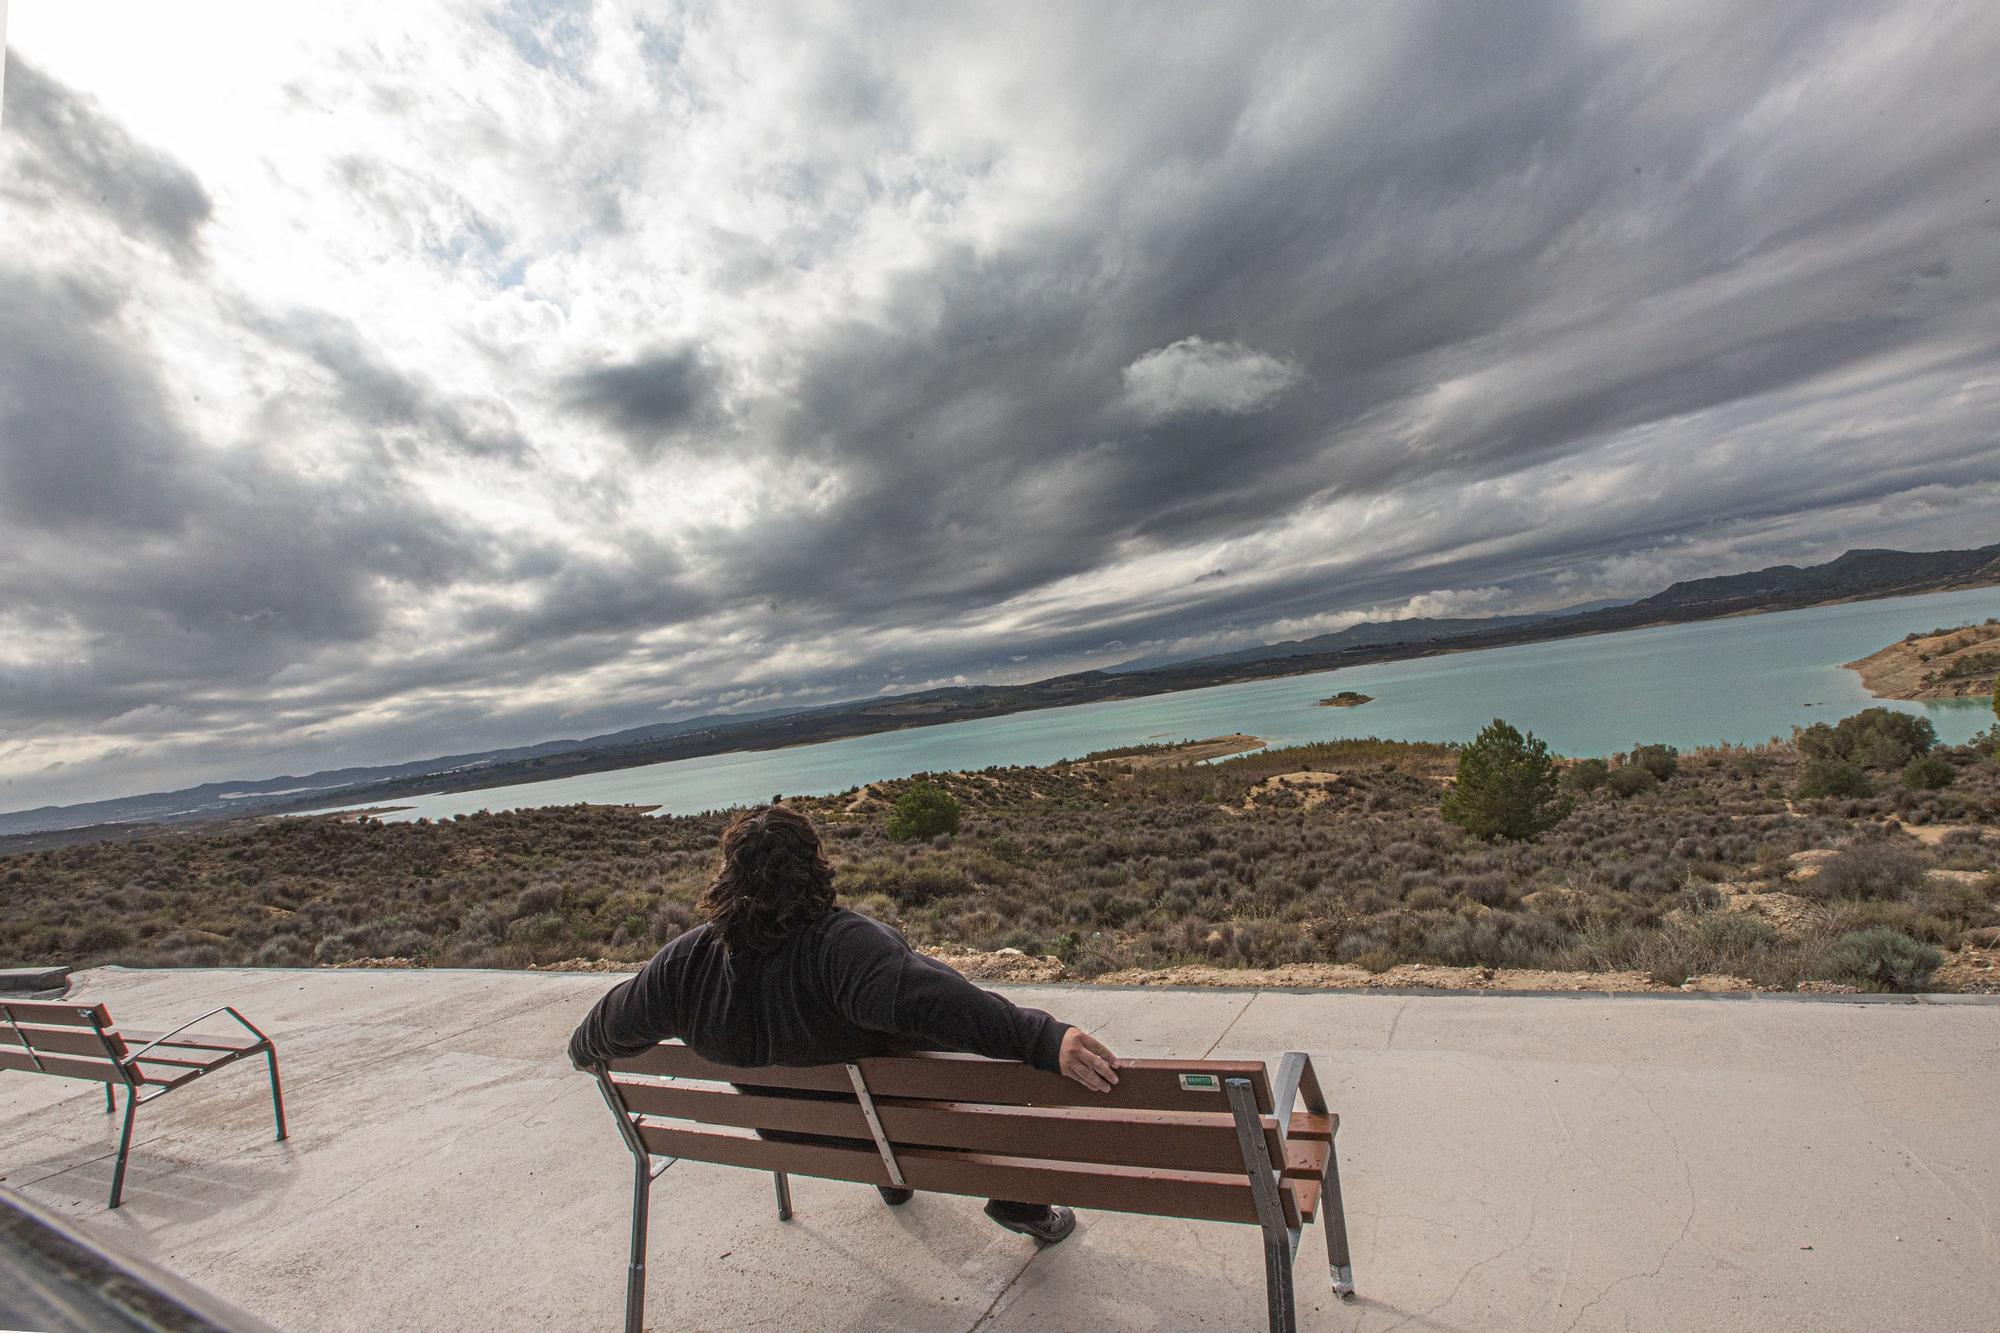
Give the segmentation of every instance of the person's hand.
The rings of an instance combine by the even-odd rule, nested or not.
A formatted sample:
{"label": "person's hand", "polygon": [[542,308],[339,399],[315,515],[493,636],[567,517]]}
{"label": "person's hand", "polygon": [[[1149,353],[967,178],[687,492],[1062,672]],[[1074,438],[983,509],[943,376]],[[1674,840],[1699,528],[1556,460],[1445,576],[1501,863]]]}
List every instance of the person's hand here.
{"label": "person's hand", "polygon": [[1063,1075],[1095,1092],[1107,1092],[1119,1081],[1116,1071],[1118,1060],[1110,1049],[1080,1028],[1070,1027],[1061,1040],[1059,1066]]}

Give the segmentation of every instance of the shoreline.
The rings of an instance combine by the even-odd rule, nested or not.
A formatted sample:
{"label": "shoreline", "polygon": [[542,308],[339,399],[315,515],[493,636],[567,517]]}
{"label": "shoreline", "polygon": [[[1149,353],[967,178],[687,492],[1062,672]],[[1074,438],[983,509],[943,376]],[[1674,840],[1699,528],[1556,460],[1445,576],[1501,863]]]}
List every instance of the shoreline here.
{"label": "shoreline", "polygon": [[2000,624],[1986,622],[1908,637],[1866,656],[1840,665],[1859,674],[1863,686],[1875,698],[1919,702],[1975,701],[1992,697],[1995,687],[1996,668],[2000,668]]}

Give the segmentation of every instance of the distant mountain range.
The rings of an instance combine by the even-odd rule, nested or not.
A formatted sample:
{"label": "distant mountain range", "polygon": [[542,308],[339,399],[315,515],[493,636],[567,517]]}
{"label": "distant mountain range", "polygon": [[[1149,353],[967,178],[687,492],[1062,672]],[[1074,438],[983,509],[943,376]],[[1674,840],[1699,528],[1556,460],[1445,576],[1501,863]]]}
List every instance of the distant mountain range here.
{"label": "distant mountain range", "polygon": [[1747,573],[1678,582],[1658,594],[1633,602],[1594,603],[1538,615],[1364,622],[1333,633],[1181,661],[1140,660],[1017,686],[973,685],[793,710],[708,716],[599,735],[379,767],[332,770],[301,776],[213,783],[176,791],[0,814],[0,838],[98,826],[180,822],[380,802],[424,792],[478,789],[739,750],[765,749],[1042,708],[1148,695],[1410,657],[1846,601],[2000,584],[2000,544],[1969,550],[1912,553],[1890,550],[1853,550],[1817,567],[1776,566]]}
{"label": "distant mountain range", "polygon": [[1528,625],[1628,604],[1624,600],[1611,599],[1582,604],[1548,612],[1523,615],[1470,618],[1412,618],[1383,621],[1364,621],[1334,632],[1299,640],[1260,643],[1222,653],[1191,658],[1164,656],[1133,659],[1104,669],[1107,673],[1118,674],[1159,669],[1166,666],[1243,664],[1278,658],[1318,656],[1354,648],[1393,645],[1425,645],[1470,634]]}

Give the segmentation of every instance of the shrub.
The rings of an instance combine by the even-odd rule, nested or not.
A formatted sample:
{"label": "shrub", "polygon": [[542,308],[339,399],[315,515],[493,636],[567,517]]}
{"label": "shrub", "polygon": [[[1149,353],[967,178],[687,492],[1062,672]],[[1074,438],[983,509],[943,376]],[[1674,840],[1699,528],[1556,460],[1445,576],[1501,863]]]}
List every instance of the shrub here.
{"label": "shrub", "polygon": [[960,826],[961,806],[958,800],[943,789],[927,783],[917,783],[898,798],[884,829],[890,838],[898,841],[924,839],[956,832]]}
{"label": "shrub", "polygon": [[1821,979],[1860,986],[1872,991],[1910,991],[1924,988],[1944,957],[1938,949],[1883,926],[1841,935],[1821,959],[1815,972]]}
{"label": "shrub", "polygon": [[1610,772],[1607,781],[1608,789],[1621,798],[1628,798],[1654,790],[1659,784],[1659,779],[1650,769],[1628,763]]}
{"label": "shrub", "polygon": [[1657,781],[1666,782],[1674,776],[1678,768],[1678,752],[1675,747],[1663,744],[1648,744],[1634,747],[1625,760],[1625,764],[1648,771]]}
{"label": "shrub", "polygon": [[1926,874],[1925,862],[1915,852],[1885,841],[1875,840],[1851,844],[1823,863],[1818,874],[1803,882],[1812,896],[1830,898],[1873,899],[1897,899],[1911,895],[1923,887]]}
{"label": "shrub", "polygon": [[1873,784],[1867,775],[1858,765],[1838,758],[1824,757],[1812,759],[1807,763],[1798,788],[1800,798],[1830,797],[1857,798],[1872,795]]}
{"label": "shrub", "polygon": [[1559,792],[1556,768],[1545,743],[1497,718],[1460,752],[1456,777],[1442,804],[1443,817],[1479,838],[1530,839],[1559,823],[1570,811],[1570,800]]}
{"label": "shrub", "polygon": [[1801,730],[1796,738],[1799,751],[1811,760],[1837,759],[1865,768],[1899,768],[1917,755],[1928,752],[1935,744],[1935,731],[1928,718],[1874,706],[1830,726],[1822,723]]}
{"label": "shrub", "polygon": [[1912,757],[1903,769],[1902,780],[1905,787],[1914,790],[1937,790],[1951,785],[1956,779],[1956,770],[1949,760],[1935,753],[1928,753]]}
{"label": "shrub", "polygon": [[538,916],[557,911],[562,904],[563,890],[561,884],[544,882],[533,885],[523,890],[517,897],[513,915],[515,919]]}
{"label": "shrub", "polygon": [[1584,758],[1571,764],[1563,771],[1563,783],[1573,791],[1582,792],[1593,791],[1605,785],[1609,774],[1608,764],[1601,758]]}

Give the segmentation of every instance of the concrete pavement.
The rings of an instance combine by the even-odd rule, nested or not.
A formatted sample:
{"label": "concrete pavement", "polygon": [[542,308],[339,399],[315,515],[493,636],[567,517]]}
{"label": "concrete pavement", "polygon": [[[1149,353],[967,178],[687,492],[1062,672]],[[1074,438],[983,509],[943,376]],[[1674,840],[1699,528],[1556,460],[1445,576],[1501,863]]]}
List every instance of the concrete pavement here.
{"label": "concrete pavement", "polygon": [[[1320,1237],[1309,1228],[1298,1268],[1302,1326],[1330,1329],[1985,1329],[2000,1318],[2000,1005],[1867,1004],[1756,999],[1508,997],[1019,987],[1009,994],[1091,1028],[1123,1055],[1263,1057],[1309,1049],[1343,1125],[1340,1142],[1360,1300],[1343,1306],[1326,1291]],[[141,1110],[124,1209],[104,1210],[117,1129],[95,1085],[0,1072],[0,1180],[125,1250],[154,1261],[287,1330],[618,1327],[630,1162],[596,1090],[560,1053],[571,1025],[614,977],[480,972],[103,971],[76,976],[71,995],[106,1001],[121,1024],[163,1029],[218,1003],[235,1003],[279,1041],[293,1138],[273,1143],[260,1065],[235,1066]],[[649,1322],[657,1329],[1260,1329],[1263,1299],[1254,1228],[1087,1213],[1072,1240],[1046,1252],[985,1222],[974,1200],[929,1195],[891,1212],[866,1187],[795,1178],[796,1220],[777,1222],[765,1175],[677,1162],[655,1188]]]}

